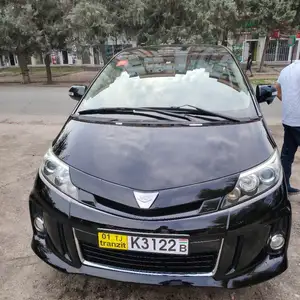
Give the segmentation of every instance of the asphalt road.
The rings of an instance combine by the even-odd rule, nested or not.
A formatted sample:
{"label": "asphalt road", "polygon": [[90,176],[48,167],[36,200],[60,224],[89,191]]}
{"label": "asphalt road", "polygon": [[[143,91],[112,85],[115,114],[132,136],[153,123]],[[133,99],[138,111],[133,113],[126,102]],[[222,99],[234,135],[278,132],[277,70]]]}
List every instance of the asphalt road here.
{"label": "asphalt road", "polygon": [[[27,202],[36,172],[44,154],[70,112],[76,103],[68,97],[68,88],[54,87],[12,86],[8,87],[0,86],[0,237],[0,300],[17,300],[77,300],[81,299],[94,300],[98,299],[113,300],[156,300],[161,299],[184,300],[197,299],[206,300],[210,299],[221,300],[294,300],[300,298],[300,288],[299,283],[300,271],[299,267],[300,261],[300,204],[299,199],[293,199],[293,229],[289,252],[290,264],[289,270],[274,280],[256,286],[234,291],[219,289],[209,289],[174,287],[152,287],[109,281],[97,278],[92,278],[76,275],[66,275],[51,268],[37,258],[30,249],[31,229],[29,221],[28,206]],[[263,110],[270,125],[280,122],[280,101],[270,106],[263,105]],[[294,184],[300,184],[300,157],[296,157],[293,175]],[[282,140],[282,129],[280,125],[270,127],[279,147]]]}
{"label": "asphalt road", "polygon": [[5,86],[0,86],[0,120],[6,120],[22,122],[36,122],[41,121],[55,123],[62,123],[71,112],[77,102],[68,97],[68,87],[55,87],[23,86],[19,85]]}

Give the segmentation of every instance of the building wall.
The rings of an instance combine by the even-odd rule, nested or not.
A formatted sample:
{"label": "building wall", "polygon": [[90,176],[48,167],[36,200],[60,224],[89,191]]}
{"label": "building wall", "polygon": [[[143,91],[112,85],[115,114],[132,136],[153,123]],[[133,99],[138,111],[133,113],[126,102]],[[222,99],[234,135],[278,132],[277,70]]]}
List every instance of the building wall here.
{"label": "building wall", "polygon": [[[85,63],[89,65],[95,65],[95,61],[102,65],[103,65],[103,60],[100,54],[98,54],[91,48],[87,49],[87,53],[83,60],[82,55],[76,55],[76,47],[69,52],[68,50],[67,57],[68,65],[82,65]],[[123,36],[119,36],[116,41],[113,37],[108,39],[106,45],[108,46],[112,46],[114,55],[118,49],[122,49],[121,45],[131,45],[132,47],[136,47],[137,43],[136,39],[130,40],[127,39]],[[14,65],[18,67],[18,60],[15,54],[8,53],[0,53],[0,67],[9,67]],[[63,65],[63,53],[60,51],[53,51],[51,59],[52,64]],[[30,57],[29,63],[33,66],[44,65],[44,61],[42,55],[34,55]],[[13,58],[13,65],[12,62],[12,56]]]}
{"label": "building wall", "polygon": [[[297,39],[296,45],[295,45],[293,50],[292,47],[288,47],[287,43],[288,39],[286,38],[282,38],[280,39],[271,39],[269,42],[265,58],[265,63],[269,65],[275,64],[286,63],[290,62],[291,60],[300,59],[300,39]],[[261,37],[254,39],[246,35],[243,42],[242,53],[242,62],[246,62],[248,57],[251,46],[255,45],[254,55],[253,59],[257,64],[261,62],[262,57],[266,39],[265,37]]]}
{"label": "building wall", "polygon": [[[72,53],[68,52],[68,65],[81,65],[86,64],[91,65],[95,65],[95,62],[97,62],[101,65],[103,65],[103,60],[101,55],[91,47],[85,50],[85,52],[77,55],[76,47],[73,49]],[[132,47],[136,47],[138,41],[134,40],[128,40],[123,37],[121,37],[116,40],[112,38],[109,38],[106,44],[107,50],[112,56],[121,50],[126,46],[131,45]],[[52,54],[56,56],[56,64],[63,64],[63,56],[61,51],[57,51]],[[32,65],[36,65],[40,64],[34,56],[31,59]]]}

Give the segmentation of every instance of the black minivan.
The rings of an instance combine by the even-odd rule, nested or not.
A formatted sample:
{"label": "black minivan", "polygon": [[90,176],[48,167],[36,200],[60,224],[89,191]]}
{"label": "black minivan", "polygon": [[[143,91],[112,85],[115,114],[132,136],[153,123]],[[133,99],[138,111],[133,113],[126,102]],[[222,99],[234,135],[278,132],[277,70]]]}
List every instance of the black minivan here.
{"label": "black minivan", "polygon": [[148,284],[209,286],[235,288],[251,285],[273,278],[286,270],[288,265],[287,253],[291,223],[291,209],[277,146],[267,128],[258,103],[263,102],[271,103],[276,96],[273,86],[257,86],[255,93],[231,52],[223,46],[186,45],[128,48],[113,57],[99,73],[90,86],[72,86],[68,95],[79,102],[48,150],[39,169],[29,200],[30,213],[33,231],[32,249],[43,261],[64,272],[84,274],[122,281]]}

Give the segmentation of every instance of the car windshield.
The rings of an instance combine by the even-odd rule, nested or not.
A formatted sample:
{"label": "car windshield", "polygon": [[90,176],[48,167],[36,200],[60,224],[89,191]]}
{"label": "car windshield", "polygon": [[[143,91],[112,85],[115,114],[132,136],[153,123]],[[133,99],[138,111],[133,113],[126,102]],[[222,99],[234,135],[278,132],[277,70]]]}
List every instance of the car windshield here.
{"label": "car windshield", "polygon": [[240,118],[246,117],[255,118],[257,114],[249,90],[237,65],[230,53],[224,47],[214,46],[163,46],[159,47],[148,47],[127,49],[117,55],[105,68],[96,79],[76,111],[91,109],[123,107],[137,108],[146,107],[177,107],[185,105],[192,105],[210,111]]}

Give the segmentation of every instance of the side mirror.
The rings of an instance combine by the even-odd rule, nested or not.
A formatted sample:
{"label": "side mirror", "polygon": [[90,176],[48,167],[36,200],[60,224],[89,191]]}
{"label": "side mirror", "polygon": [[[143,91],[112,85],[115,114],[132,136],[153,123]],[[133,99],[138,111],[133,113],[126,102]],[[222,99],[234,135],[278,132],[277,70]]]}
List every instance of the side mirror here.
{"label": "side mirror", "polygon": [[87,89],[87,86],[72,86],[69,90],[69,96],[73,99],[77,101],[81,100],[82,97],[85,93]]}
{"label": "side mirror", "polygon": [[256,90],[256,96],[258,103],[261,103],[266,102],[269,104],[271,104],[277,95],[277,89],[274,87],[276,86],[268,85],[257,85]]}

